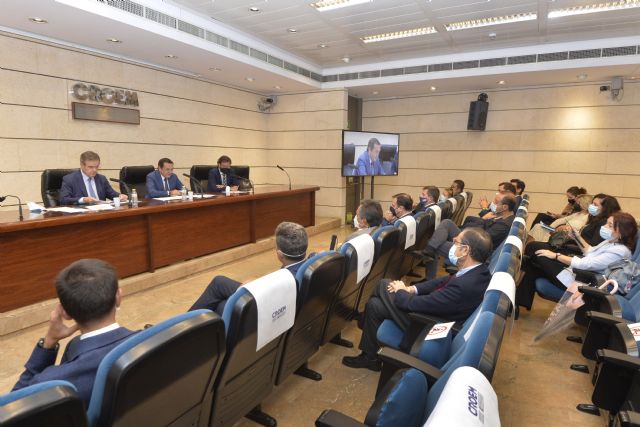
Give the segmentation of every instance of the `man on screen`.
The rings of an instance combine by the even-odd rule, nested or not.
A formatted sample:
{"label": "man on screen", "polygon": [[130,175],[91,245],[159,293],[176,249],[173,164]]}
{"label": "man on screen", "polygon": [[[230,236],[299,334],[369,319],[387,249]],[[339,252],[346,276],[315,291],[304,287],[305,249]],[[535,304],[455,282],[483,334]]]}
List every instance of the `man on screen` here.
{"label": "man on screen", "polygon": [[361,176],[372,175],[385,175],[382,165],[379,159],[379,155],[381,150],[381,144],[376,138],[372,138],[368,141],[367,150],[358,157],[357,166],[357,175]]}

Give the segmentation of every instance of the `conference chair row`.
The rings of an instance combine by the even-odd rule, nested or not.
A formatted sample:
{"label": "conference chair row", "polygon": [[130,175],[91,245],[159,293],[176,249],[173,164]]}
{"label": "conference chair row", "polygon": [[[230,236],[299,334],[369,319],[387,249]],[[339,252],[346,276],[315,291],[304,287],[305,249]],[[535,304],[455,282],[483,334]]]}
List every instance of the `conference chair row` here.
{"label": "conference chair row", "polygon": [[[405,427],[439,425],[469,426],[478,424],[478,409],[472,405],[474,401],[481,400],[485,403],[482,412],[482,425],[499,425],[499,418],[497,398],[490,385],[495,370],[508,315],[512,311],[515,295],[515,279],[519,273],[522,260],[522,250],[527,234],[526,222],[528,203],[526,199],[518,210],[508,237],[493,254],[490,265],[493,276],[482,303],[462,325],[455,325],[447,336],[434,340],[424,340],[431,331],[443,325],[443,320],[423,315],[411,314],[412,324],[405,333],[392,320],[385,320],[378,331],[378,340],[382,348],[379,353],[383,366],[374,403],[368,412],[363,424],[334,410],[326,410],[317,419],[316,426],[329,427],[376,426],[381,427],[401,425]],[[414,343],[408,355],[398,349],[406,334],[410,334],[409,341]],[[469,390],[474,390],[474,395],[470,397]]]}
{"label": "conference chair row", "polygon": [[[120,192],[129,195],[130,190],[135,189],[140,199],[145,198],[147,193],[146,188],[146,179],[147,175],[155,170],[155,167],[151,165],[145,166],[125,166],[121,168],[118,178],[120,181]],[[46,208],[59,206],[59,193],[62,186],[62,180],[65,175],[76,171],[79,169],[45,169],[41,175],[41,197]],[[201,189],[206,192],[208,184],[208,176],[211,169],[217,167],[216,165],[193,165],[190,170],[190,187],[197,192]],[[234,165],[230,167],[232,174],[242,178],[246,181],[245,185],[249,187],[251,186],[249,179],[250,167],[245,165]]]}

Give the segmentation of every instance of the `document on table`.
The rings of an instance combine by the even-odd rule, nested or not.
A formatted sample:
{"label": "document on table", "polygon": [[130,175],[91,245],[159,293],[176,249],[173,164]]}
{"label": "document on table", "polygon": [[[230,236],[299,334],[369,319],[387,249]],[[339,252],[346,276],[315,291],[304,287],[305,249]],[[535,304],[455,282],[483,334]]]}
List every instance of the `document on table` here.
{"label": "document on table", "polygon": [[52,208],[49,208],[48,211],[52,212],[73,213],[85,213],[89,212],[89,211],[83,208],[62,207],[56,207]]}
{"label": "document on table", "polygon": [[113,210],[114,208],[115,207],[110,204],[98,204],[94,205],[90,205],[86,206],[86,209],[96,212],[98,211]]}
{"label": "document on table", "polygon": [[181,194],[180,196],[173,196],[159,197],[153,198],[154,200],[165,201],[181,200],[182,198]]}

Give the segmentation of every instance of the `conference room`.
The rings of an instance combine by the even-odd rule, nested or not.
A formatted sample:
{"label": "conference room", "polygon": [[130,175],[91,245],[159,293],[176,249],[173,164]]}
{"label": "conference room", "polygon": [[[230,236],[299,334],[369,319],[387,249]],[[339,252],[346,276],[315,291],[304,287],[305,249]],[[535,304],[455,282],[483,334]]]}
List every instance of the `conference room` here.
{"label": "conference room", "polygon": [[525,0],[3,0],[0,9],[0,425],[198,425],[202,426],[395,425],[418,426],[639,425],[637,323],[640,319],[637,218],[640,214],[640,126],[640,1]]}

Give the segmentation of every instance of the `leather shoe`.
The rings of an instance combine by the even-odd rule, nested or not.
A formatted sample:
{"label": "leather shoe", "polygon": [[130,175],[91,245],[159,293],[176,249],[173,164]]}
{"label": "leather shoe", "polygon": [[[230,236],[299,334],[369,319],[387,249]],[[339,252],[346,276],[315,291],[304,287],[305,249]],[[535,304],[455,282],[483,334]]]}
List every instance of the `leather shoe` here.
{"label": "leather shoe", "polygon": [[376,358],[372,358],[368,357],[364,352],[359,355],[354,357],[348,356],[343,357],[342,362],[345,365],[352,368],[365,368],[377,372],[381,371],[382,362]]}

